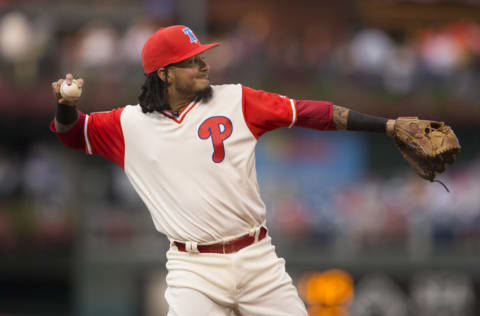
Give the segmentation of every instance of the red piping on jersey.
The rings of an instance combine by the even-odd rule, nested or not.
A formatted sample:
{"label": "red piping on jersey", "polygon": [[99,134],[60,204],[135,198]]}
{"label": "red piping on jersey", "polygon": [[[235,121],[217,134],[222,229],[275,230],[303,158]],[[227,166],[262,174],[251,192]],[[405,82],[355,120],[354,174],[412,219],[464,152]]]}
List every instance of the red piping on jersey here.
{"label": "red piping on jersey", "polygon": [[[292,109],[292,120],[291,127],[294,127],[295,125],[298,121],[298,114],[297,101],[294,99],[290,99],[293,104],[294,109]],[[293,121],[293,117],[295,114],[295,118]],[[293,112],[294,111],[296,112]]]}
{"label": "red piping on jersey", "polygon": [[198,103],[198,100],[194,100],[188,105],[180,111],[180,113],[178,117],[176,117],[170,112],[172,111],[161,111],[162,114],[176,122],[180,124],[184,119],[187,115],[190,110]]}

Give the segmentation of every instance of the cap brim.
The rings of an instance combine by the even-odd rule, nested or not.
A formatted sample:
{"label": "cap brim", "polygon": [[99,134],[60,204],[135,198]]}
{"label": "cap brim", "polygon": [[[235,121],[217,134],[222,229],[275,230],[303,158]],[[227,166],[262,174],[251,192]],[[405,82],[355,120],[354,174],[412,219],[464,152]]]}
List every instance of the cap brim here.
{"label": "cap brim", "polygon": [[214,43],[201,45],[183,56],[179,57],[179,58],[172,61],[169,65],[172,64],[179,62],[180,62],[196,55],[200,54],[205,51],[217,46],[221,44],[218,42]]}

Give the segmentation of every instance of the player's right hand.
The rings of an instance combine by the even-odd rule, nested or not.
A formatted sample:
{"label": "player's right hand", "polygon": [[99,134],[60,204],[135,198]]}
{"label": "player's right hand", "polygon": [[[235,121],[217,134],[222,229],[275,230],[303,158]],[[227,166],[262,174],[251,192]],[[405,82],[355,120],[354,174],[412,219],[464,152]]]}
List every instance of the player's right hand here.
{"label": "player's right hand", "polygon": [[58,103],[74,106],[78,103],[78,99],[74,101],[69,101],[65,99],[61,96],[60,89],[61,85],[66,81],[69,86],[71,84],[73,80],[76,80],[79,88],[82,88],[84,83],[83,79],[74,79],[73,75],[69,73],[66,75],[64,79],[59,79],[58,81],[52,82],[52,87],[54,95]]}

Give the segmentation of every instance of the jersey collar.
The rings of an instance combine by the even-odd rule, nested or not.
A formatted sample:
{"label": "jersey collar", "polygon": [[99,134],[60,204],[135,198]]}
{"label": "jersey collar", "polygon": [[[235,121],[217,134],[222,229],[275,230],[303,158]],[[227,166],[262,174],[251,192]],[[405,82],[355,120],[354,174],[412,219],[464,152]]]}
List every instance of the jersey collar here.
{"label": "jersey collar", "polygon": [[198,100],[196,99],[182,109],[178,115],[174,115],[173,112],[169,111],[161,111],[162,115],[163,114],[174,121],[178,123],[181,123],[186,116],[189,111],[198,103]]}

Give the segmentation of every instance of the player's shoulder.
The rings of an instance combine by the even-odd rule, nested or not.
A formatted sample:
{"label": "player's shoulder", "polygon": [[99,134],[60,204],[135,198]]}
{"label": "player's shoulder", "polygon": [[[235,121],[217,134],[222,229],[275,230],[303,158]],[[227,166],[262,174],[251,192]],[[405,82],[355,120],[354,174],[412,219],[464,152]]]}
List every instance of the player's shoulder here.
{"label": "player's shoulder", "polygon": [[242,85],[240,84],[223,84],[219,85],[211,85],[212,89],[214,93],[223,93],[229,91],[237,90],[241,89]]}
{"label": "player's shoulder", "polygon": [[214,92],[223,93],[231,91],[237,91],[243,94],[244,93],[250,94],[255,93],[270,93],[268,92],[260,89],[256,89],[242,84],[236,83],[238,84],[230,84],[216,85],[212,85]]}
{"label": "player's shoulder", "polygon": [[88,115],[99,115],[116,114],[120,114],[126,109],[130,107],[134,107],[131,105],[124,105],[126,106],[117,107],[109,110],[99,111],[90,112]]}
{"label": "player's shoulder", "polygon": [[231,98],[237,95],[241,95],[242,88],[242,84],[223,84],[219,85],[211,85],[213,92],[214,99],[225,98]]}
{"label": "player's shoulder", "polygon": [[123,107],[123,111],[126,113],[130,112],[137,113],[141,113],[142,111],[141,106],[138,104],[134,105],[127,105]]}
{"label": "player's shoulder", "polygon": [[125,108],[126,107],[117,107],[119,108],[114,108],[110,110],[101,111],[97,111],[91,112],[86,115],[92,119],[96,120],[100,120],[119,119],[120,118]]}
{"label": "player's shoulder", "polygon": [[149,117],[153,115],[158,115],[158,113],[145,113],[142,111],[142,107],[138,104],[134,105],[126,105],[122,113],[122,121],[124,122],[129,121],[133,121],[138,122],[142,120],[146,120]]}

